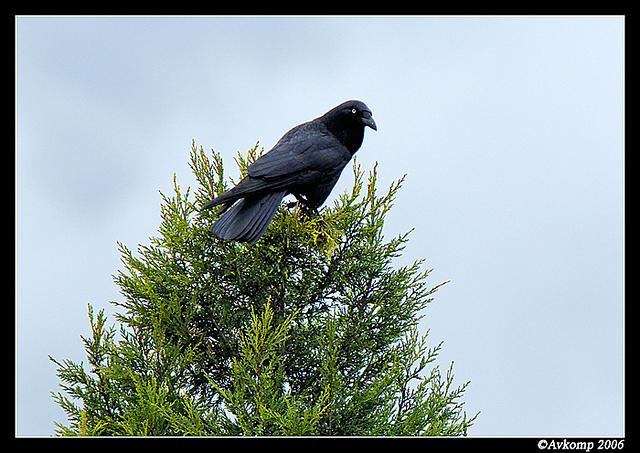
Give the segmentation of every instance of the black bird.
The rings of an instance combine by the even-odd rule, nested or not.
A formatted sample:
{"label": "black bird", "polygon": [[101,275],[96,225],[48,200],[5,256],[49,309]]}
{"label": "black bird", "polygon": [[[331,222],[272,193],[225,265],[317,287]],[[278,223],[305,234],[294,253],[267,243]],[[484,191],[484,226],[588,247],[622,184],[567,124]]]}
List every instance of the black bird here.
{"label": "black bird", "polygon": [[365,125],[377,130],[371,111],[362,101],[350,100],[339,105],[318,118],[292,128],[279,140],[273,148],[247,167],[247,174],[235,187],[202,206],[203,210],[219,205],[224,205],[218,213],[225,213],[211,226],[211,232],[219,238],[244,242],[255,242],[263,235],[282,200],[287,194],[292,194],[308,209],[315,212],[326,199],[336,183],[343,169],[362,144]]}

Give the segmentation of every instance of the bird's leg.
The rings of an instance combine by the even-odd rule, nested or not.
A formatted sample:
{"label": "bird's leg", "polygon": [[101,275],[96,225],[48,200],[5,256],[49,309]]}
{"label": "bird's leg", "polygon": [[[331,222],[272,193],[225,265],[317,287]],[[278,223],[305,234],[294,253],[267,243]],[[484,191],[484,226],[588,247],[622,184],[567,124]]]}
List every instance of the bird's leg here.
{"label": "bird's leg", "polygon": [[287,203],[286,207],[288,208],[292,208],[296,206],[296,204],[300,203],[303,207],[307,205],[307,201],[306,200],[300,193],[292,192],[292,194],[296,197],[297,201],[295,202],[291,202]]}
{"label": "bird's leg", "polygon": [[296,204],[300,201],[300,197],[299,194],[292,192],[290,192],[288,193],[294,195],[297,199],[299,201],[293,201],[289,202],[284,206],[288,209],[290,209],[296,206]]}
{"label": "bird's leg", "polygon": [[302,209],[302,211],[307,217],[311,218],[315,217],[319,217],[320,215],[317,209],[317,208],[309,206],[310,205],[303,204]]}
{"label": "bird's leg", "polygon": [[294,193],[294,195],[302,205],[302,209],[303,213],[309,217],[319,216],[320,215],[317,209],[317,207],[312,206],[308,200],[308,199],[298,193]]}
{"label": "bird's leg", "polygon": [[300,204],[302,212],[308,217],[313,217],[320,216],[319,211],[318,213],[317,207],[312,207],[306,198],[300,193],[292,192],[292,195],[296,196],[297,202],[290,202],[285,205],[288,209],[292,208],[296,206],[296,204]]}
{"label": "bird's leg", "polygon": [[300,203],[304,205],[307,205],[308,203],[306,199],[302,194],[293,192],[293,194]]}

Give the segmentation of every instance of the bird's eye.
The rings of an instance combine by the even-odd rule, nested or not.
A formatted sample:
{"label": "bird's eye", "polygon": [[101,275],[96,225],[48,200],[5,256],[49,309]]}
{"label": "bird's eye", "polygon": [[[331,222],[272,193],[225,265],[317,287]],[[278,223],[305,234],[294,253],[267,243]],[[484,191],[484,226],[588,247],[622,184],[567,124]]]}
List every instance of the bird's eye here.
{"label": "bird's eye", "polygon": [[352,114],[356,114],[357,111],[356,108],[352,108],[351,112]]}

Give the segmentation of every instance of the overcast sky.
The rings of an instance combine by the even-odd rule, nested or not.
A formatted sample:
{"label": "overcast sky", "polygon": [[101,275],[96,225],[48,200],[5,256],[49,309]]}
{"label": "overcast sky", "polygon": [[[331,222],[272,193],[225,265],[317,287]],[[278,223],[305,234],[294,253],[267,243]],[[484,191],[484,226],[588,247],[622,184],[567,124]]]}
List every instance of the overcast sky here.
{"label": "overcast sky", "polygon": [[[407,177],[384,229],[389,236],[415,228],[399,265],[424,257],[434,285],[449,279],[426,310],[422,327],[430,329],[431,344],[445,340],[438,364],[445,369],[452,360],[457,384],[472,380],[464,399],[468,415],[481,412],[469,436],[623,435],[623,119],[624,17],[572,17],[70,17],[17,17],[16,22],[17,51],[16,206],[16,434],[52,436],[55,421],[66,422],[65,414],[51,399],[50,392],[59,390],[54,366],[47,358],[86,360],[79,335],[88,334],[87,302],[112,314],[110,301],[122,298],[111,278],[121,268],[116,240],[133,248],[155,234],[160,221],[160,190],[169,194],[174,171],[183,186],[195,184],[187,165],[191,140],[222,153],[228,170],[233,169],[233,156],[260,141],[267,151],[290,127],[318,116],[346,99],[362,99],[372,110],[379,132],[368,130],[357,158],[366,170],[378,161],[381,189],[406,172]],[[351,171],[345,171],[328,202],[353,183]]]}

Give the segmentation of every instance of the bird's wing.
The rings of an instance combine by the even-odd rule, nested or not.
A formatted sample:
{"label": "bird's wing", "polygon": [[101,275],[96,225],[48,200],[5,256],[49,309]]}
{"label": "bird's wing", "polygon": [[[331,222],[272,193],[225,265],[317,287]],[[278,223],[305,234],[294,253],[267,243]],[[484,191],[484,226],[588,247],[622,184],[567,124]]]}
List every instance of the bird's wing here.
{"label": "bird's wing", "polygon": [[342,145],[332,134],[310,121],[294,128],[284,135],[272,149],[247,167],[247,177],[243,178],[236,186],[204,205],[202,209],[234,201],[240,198],[276,191],[287,190],[293,187],[306,184],[314,184],[332,177],[340,172],[351,156],[347,148]]}
{"label": "bird's wing", "polygon": [[281,179],[288,179],[292,176],[297,175],[302,176],[308,173],[325,172],[330,171],[348,161],[351,156],[347,149],[332,135],[311,130],[304,133],[292,131],[284,136],[270,151],[259,158],[246,169],[249,176],[266,180]]}

